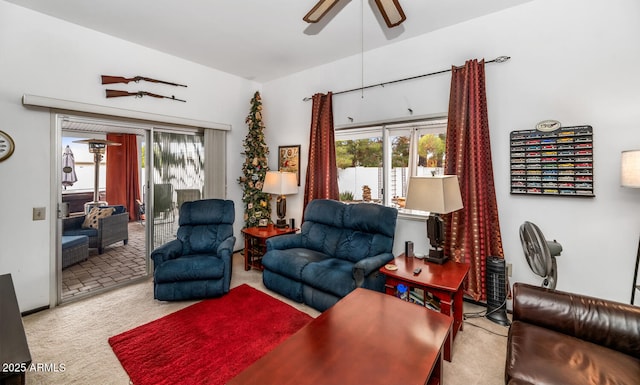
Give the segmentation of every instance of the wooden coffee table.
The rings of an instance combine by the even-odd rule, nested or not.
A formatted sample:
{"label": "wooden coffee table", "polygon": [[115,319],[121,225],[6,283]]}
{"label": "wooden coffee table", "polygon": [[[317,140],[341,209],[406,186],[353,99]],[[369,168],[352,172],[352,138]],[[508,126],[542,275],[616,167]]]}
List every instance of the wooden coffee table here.
{"label": "wooden coffee table", "polygon": [[276,228],[272,223],[265,227],[251,227],[242,229],[241,231],[244,235],[245,244],[244,251],[244,267],[248,272],[252,267],[259,270],[263,270],[261,260],[266,251],[266,240],[272,237],[287,234],[291,234],[296,233],[298,229],[289,227],[281,228]]}
{"label": "wooden coffee table", "polygon": [[[451,362],[451,348],[458,331],[463,329],[463,289],[462,284],[466,278],[470,268],[470,264],[458,263],[450,260],[441,265],[413,257],[407,258],[402,254],[395,258],[393,263],[399,268],[394,271],[388,270],[384,267],[380,268],[380,272],[386,275],[386,282],[385,289],[386,293],[395,296],[397,284],[403,284],[415,288],[421,289],[434,295],[440,301],[440,313],[453,317],[453,330],[445,345],[445,359]],[[414,275],[413,270],[420,266],[422,270],[418,275]]]}
{"label": "wooden coffee table", "polygon": [[442,354],[444,343],[452,327],[452,318],[443,315],[372,290],[358,288],[337,303],[230,381],[229,384],[297,385],[310,384],[386,384],[442,384]]}

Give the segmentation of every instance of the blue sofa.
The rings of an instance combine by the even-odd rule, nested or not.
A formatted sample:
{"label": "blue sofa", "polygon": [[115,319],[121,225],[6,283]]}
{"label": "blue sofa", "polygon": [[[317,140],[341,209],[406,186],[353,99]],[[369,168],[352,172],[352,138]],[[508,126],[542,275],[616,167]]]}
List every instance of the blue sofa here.
{"label": "blue sofa", "polygon": [[235,240],[233,233],[233,226],[235,215],[234,202],[230,200],[207,199],[184,203],[180,208],[179,223],[177,239],[170,241],[155,249],[151,254],[154,264],[154,298],[165,301],[195,299],[221,296],[229,292],[232,269],[232,257]]}
{"label": "blue sofa", "polygon": [[394,259],[392,250],[397,217],[397,209],[369,203],[345,204],[334,200],[316,199],[307,204],[300,233],[269,238],[266,242],[267,251],[263,257],[263,281],[266,287],[295,301],[306,304],[320,311],[326,310],[357,287],[361,287],[383,292],[386,278],[377,270]]}

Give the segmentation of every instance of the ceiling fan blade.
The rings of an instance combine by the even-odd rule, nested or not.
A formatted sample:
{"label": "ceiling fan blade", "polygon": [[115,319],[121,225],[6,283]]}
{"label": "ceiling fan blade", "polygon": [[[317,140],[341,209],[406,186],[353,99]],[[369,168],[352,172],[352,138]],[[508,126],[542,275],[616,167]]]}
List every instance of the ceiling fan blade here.
{"label": "ceiling fan blade", "polygon": [[401,24],[401,23],[407,19],[400,5],[398,0],[375,0],[379,10],[383,17],[388,27],[391,28]]}
{"label": "ceiling fan blade", "polygon": [[333,6],[337,4],[339,0],[320,0],[303,18],[303,20],[309,23],[315,23],[322,19],[322,18]]}

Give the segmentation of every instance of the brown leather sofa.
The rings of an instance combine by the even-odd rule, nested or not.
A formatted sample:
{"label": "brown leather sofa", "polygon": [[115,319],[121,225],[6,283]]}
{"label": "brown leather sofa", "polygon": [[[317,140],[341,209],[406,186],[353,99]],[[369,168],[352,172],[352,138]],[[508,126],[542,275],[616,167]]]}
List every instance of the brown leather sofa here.
{"label": "brown leather sofa", "polygon": [[509,385],[555,384],[564,385],[606,384],[611,385],[640,385],[640,308],[626,304],[575,294],[552,290],[516,282],[513,288],[513,322],[509,329],[505,375],[505,383]]}

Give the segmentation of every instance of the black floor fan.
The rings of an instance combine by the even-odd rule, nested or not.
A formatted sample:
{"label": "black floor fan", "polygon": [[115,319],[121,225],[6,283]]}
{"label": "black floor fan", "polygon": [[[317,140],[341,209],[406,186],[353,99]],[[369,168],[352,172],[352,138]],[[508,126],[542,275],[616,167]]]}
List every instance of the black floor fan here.
{"label": "black floor fan", "polygon": [[509,326],[511,321],[507,318],[506,305],[507,288],[506,275],[506,267],[504,259],[494,256],[489,256],[486,260],[486,279],[487,305],[487,309],[485,317],[495,323],[505,326]]}

